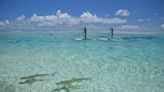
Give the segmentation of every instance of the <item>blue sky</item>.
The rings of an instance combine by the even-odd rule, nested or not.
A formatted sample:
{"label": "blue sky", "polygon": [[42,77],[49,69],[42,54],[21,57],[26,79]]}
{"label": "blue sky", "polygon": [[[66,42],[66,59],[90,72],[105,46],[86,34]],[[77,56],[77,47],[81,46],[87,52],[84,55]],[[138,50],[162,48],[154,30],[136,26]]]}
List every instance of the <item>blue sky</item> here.
{"label": "blue sky", "polygon": [[[0,0],[0,29],[27,29],[32,27],[33,29],[38,28],[49,28],[65,26],[73,27],[86,24],[92,27],[99,27],[106,26],[110,25],[115,27],[120,30],[150,30],[157,30],[159,31],[164,30],[164,0]],[[57,17],[57,10],[59,15]]]}

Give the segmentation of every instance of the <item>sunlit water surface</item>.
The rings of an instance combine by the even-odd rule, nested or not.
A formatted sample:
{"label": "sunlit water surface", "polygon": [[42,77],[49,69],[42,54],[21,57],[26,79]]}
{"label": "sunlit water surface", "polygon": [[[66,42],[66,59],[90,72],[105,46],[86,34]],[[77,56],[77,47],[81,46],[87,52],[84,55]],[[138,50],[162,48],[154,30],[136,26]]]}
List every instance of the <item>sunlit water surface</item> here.
{"label": "sunlit water surface", "polygon": [[[56,31],[54,32],[0,32],[0,92],[164,92],[164,35],[162,34],[115,34],[113,40],[107,40],[108,36],[108,32],[88,32],[88,40],[79,40],[82,38],[80,32],[74,32]],[[90,78],[89,80],[75,81],[69,84],[55,84],[65,80],[70,80],[73,78]],[[30,78],[24,79],[21,77],[28,77],[30,76],[35,76]]]}

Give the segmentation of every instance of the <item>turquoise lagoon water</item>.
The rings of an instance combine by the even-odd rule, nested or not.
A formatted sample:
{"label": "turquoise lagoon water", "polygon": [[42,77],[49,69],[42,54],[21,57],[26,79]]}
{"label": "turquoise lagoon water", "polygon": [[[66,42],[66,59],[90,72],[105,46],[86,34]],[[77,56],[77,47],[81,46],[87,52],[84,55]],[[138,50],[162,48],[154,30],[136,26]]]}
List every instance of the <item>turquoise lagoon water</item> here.
{"label": "turquoise lagoon water", "polygon": [[[81,32],[74,32],[57,31],[53,32],[0,32],[0,92],[164,92],[164,34],[123,34],[119,33],[115,34],[113,40],[106,40],[107,36],[107,32],[88,32],[88,41],[80,40],[81,36]],[[70,80],[73,78],[90,78],[89,80],[79,81],[75,81],[70,84],[60,85],[55,84],[65,80]],[[35,78],[24,79],[20,77],[27,77],[29,76],[35,76]]]}

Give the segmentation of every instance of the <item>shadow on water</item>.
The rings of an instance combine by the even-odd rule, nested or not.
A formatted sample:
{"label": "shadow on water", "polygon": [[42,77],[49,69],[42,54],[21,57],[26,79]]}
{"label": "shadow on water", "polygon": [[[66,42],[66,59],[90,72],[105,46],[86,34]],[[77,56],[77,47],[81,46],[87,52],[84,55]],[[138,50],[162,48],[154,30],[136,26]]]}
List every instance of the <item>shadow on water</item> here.
{"label": "shadow on water", "polygon": [[46,43],[52,43],[63,42],[59,40],[54,40],[52,41],[39,41],[37,42]]}
{"label": "shadow on water", "polygon": [[16,41],[8,41],[8,43],[20,43],[22,41],[18,40],[14,40]]}
{"label": "shadow on water", "polygon": [[58,92],[62,90],[65,90],[65,92],[70,92],[70,88],[66,86],[62,86],[61,88],[57,88],[51,91],[53,92],[58,91]]}
{"label": "shadow on water", "polygon": [[46,43],[52,43],[63,42],[60,40],[50,40],[52,41],[48,40],[37,40],[28,39],[24,40],[15,40],[7,41],[7,43],[14,44],[25,42],[29,42],[27,43],[31,42],[35,42]]}
{"label": "shadow on water", "polygon": [[121,39],[126,40],[147,40],[156,39],[158,37],[152,36],[154,37],[148,36],[144,36],[146,37],[140,36],[142,37],[138,36],[134,36],[136,37],[124,37]]}
{"label": "shadow on water", "polygon": [[64,80],[57,83],[55,84],[58,85],[62,85],[62,87],[61,88],[57,88],[53,90],[52,91],[52,92],[56,91],[60,92],[58,91],[65,90],[67,92],[71,92],[69,91],[73,89],[77,89],[81,88],[77,86],[79,85],[73,85],[73,83],[78,82],[89,80],[92,78],[85,78],[81,77],[83,78],[73,78],[68,80]]}
{"label": "shadow on water", "polygon": [[44,81],[44,79],[39,79],[37,78],[41,78],[45,76],[53,76],[57,73],[55,71],[54,73],[46,74],[36,74],[28,76],[22,77],[19,79],[24,80],[23,82],[19,82],[19,84],[31,84],[38,81]]}
{"label": "shadow on water", "polygon": [[5,81],[0,81],[0,92],[16,92],[16,87],[14,85],[10,84],[9,84]]}
{"label": "shadow on water", "polygon": [[19,82],[19,84],[31,84],[38,81],[45,81],[42,79],[28,79],[23,82]]}
{"label": "shadow on water", "polygon": [[49,36],[53,36],[55,34],[48,34]]}

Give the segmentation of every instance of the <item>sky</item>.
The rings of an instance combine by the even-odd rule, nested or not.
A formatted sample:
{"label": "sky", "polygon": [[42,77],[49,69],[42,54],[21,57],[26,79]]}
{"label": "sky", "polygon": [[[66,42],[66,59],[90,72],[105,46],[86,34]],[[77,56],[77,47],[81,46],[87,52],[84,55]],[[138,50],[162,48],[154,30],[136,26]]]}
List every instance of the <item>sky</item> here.
{"label": "sky", "polygon": [[8,29],[12,30],[16,29],[25,30],[48,29],[57,29],[57,30],[61,29],[65,30],[66,29],[74,29],[86,26],[96,30],[100,30],[107,27],[111,26],[118,30],[143,31],[164,31],[164,0],[0,0],[0,29]]}

